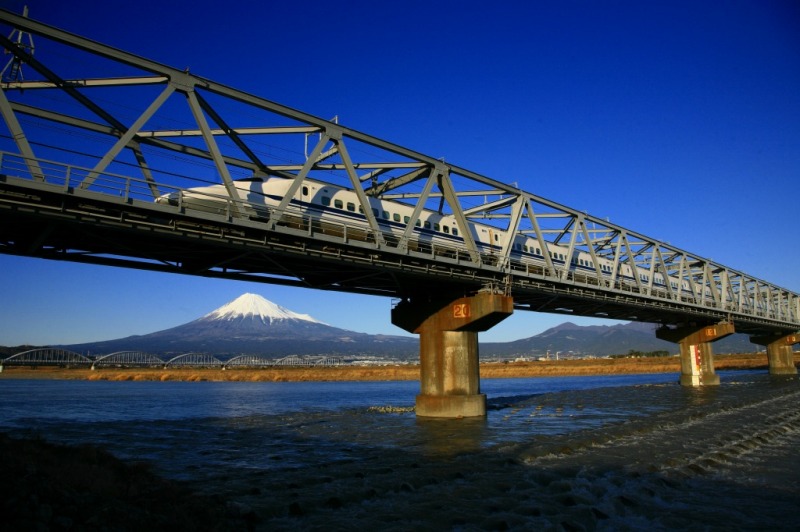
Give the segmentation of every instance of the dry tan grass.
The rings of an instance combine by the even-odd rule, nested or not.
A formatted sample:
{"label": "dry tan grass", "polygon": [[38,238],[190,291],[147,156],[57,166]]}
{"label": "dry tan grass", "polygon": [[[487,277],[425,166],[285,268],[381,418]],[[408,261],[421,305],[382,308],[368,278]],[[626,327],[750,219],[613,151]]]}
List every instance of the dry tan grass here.
{"label": "dry tan grass", "polygon": [[[294,367],[254,369],[231,369],[227,370],[187,368],[154,369],[102,369],[94,370],[82,369],[7,367],[0,374],[0,378],[45,378],[126,381],[158,380],[163,381],[225,381],[258,382],[419,380],[419,365]],[[594,375],[680,372],[680,362],[678,357],[651,358],[594,359],[480,364],[480,375],[485,378],[499,378]],[[715,366],[716,370],[767,368],[766,354],[715,355]],[[795,363],[800,362],[800,352],[795,357]]]}

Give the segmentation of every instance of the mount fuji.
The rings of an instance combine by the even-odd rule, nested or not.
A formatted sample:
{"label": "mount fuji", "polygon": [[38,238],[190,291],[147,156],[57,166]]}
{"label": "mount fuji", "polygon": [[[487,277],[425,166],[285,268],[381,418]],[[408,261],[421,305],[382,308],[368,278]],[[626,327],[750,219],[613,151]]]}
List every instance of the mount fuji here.
{"label": "mount fuji", "polygon": [[236,299],[193,321],[176,327],[148,334],[113,340],[65,346],[68,349],[79,352],[104,353],[133,350],[162,355],[193,352],[210,353],[221,357],[243,354],[251,354],[269,357],[315,354],[336,355],[351,355],[360,354],[406,358],[418,356],[418,339],[411,337],[366,334],[333,327],[317,320],[309,315],[296,313],[255,294],[246,293]]}
{"label": "mount fuji", "polygon": [[[148,334],[107,341],[61,346],[73,351],[98,355],[130,350],[162,355],[172,355],[193,352],[213,354],[223,359],[242,354],[252,354],[274,359],[290,355],[334,355],[384,359],[419,360],[419,340],[415,337],[366,334],[333,327],[305,314],[298,314],[255,294],[245,294],[194,321],[176,327]],[[655,338],[652,325],[633,322],[609,326],[581,326],[566,322],[529,338],[503,343],[481,343],[480,352],[483,359],[543,355],[548,351],[570,351],[598,356],[610,354],[624,354],[631,350],[649,351],[666,350],[676,354],[678,346]],[[745,335],[736,334],[715,343],[714,353],[753,352],[753,347]]]}

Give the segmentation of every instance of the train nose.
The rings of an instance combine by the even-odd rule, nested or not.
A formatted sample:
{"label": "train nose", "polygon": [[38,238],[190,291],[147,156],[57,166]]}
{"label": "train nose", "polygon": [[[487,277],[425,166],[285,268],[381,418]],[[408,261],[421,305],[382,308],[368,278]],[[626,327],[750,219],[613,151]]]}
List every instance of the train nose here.
{"label": "train nose", "polygon": [[174,192],[162,195],[155,199],[155,202],[161,204],[166,204],[170,205],[175,206],[179,205],[180,192]]}

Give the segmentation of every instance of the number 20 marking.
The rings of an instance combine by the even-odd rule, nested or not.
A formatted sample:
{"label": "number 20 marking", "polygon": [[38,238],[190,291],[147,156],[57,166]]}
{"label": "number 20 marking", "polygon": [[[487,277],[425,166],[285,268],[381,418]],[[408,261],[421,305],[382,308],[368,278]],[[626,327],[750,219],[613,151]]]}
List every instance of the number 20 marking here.
{"label": "number 20 marking", "polygon": [[454,318],[468,318],[470,315],[470,308],[469,304],[455,304],[453,307],[453,314]]}

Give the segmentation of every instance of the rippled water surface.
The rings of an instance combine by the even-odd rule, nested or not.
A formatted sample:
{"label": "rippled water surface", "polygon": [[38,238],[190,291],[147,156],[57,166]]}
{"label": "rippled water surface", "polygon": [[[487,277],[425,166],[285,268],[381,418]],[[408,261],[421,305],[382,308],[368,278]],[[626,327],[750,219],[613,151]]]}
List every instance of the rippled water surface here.
{"label": "rippled water surface", "polygon": [[752,529],[797,529],[800,525],[800,387],[797,378],[773,378],[762,372],[722,372],[720,387],[694,389],[678,386],[676,374],[655,375],[483,380],[482,391],[488,395],[489,411],[486,419],[420,420],[411,409],[419,385],[415,382],[342,383],[131,382],[34,380],[0,380],[0,430],[19,435],[37,435],[56,442],[101,444],[123,459],[152,462],[163,475],[193,483],[199,490],[220,494],[256,510],[263,530],[308,528],[455,529],[639,529],[643,528]]}

